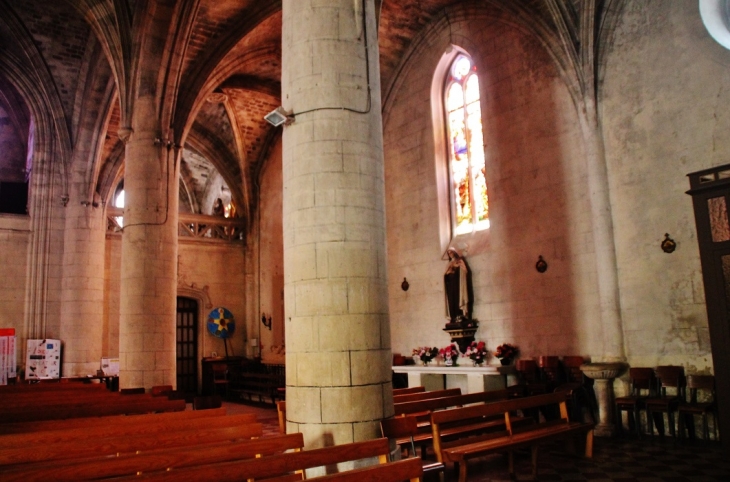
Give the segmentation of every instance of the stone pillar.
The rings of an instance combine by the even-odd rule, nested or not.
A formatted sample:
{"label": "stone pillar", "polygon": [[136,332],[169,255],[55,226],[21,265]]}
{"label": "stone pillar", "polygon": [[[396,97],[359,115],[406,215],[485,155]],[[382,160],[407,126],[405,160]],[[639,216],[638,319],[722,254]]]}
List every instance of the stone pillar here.
{"label": "stone pillar", "polygon": [[135,104],[135,120],[132,132],[122,132],[122,136],[129,135],[126,145],[125,160],[125,194],[124,227],[122,239],[120,317],[120,387],[146,387],[167,384],[176,386],[176,337],[177,251],[178,189],[177,150],[158,140],[159,132],[154,125],[157,118],[153,98],[140,98]]}
{"label": "stone pillar", "polygon": [[600,319],[596,321],[595,326],[601,326],[600,338],[603,342],[603,351],[600,358],[606,362],[625,361],[624,340],[620,306],[620,298],[614,234],[607,169],[603,140],[599,127],[594,103],[588,99],[581,125],[586,143],[586,150],[589,192],[593,225],[593,234],[599,295]]}
{"label": "stone pillar", "polygon": [[372,0],[366,1],[366,12],[360,11],[364,2],[348,0],[283,0],[282,105],[295,116],[294,122],[283,129],[283,201],[287,391],[287,429],[304,433],[306,448],[345,443],[379,437],[379,420],[392,415],[391,359],[387,293],[382,132],[376,22]]}
{"label": "stone pillar", "polygon": [[64,235],[63,274],[63,283],[61,288],[60,337],[64,345],[64,350],[62,375],[67,376],[83,376],[96,373],[100,366],[103,342],[104,274],[106,219],[104,209],[92,207],[86,200],[82,205],[75,196],[67,208]]}

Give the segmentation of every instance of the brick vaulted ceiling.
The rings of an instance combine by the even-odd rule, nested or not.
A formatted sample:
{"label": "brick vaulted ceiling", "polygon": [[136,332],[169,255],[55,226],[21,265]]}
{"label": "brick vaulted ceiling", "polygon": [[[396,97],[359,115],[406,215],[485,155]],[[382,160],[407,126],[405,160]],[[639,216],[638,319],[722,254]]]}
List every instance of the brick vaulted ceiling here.
{"label": "brick vaulted ceiling", "polygon": [[[182,168],[188,181],[210,176],[211,169],[217,169],[231,189],[234,198],[247,207],[242,214],[249,215],[255,208],[257,176],[280,132],[266,123],[262,116],[280,104],[281,48],[281,0],[157,0],[158,5],[175,10],[176,39],[166,38],[166,45],[177,45],[182,58],[179,64],[179,89],[174,97],[173,128],[176,134],[185,131],[186,147],[194,150],[196,161]],[[114,80],[123,70],[114,69],[115,54],[123,57],[125,36],[113,32],[122,23],[134,24],[135,10],[154,1],[114,0],[0,0],[0,40],[11,55],[32,60],[34,69],[47,69],[54,84],[49,89],[56,93],[73,144],[83,125],[104,126],[87,178],[92,194],[106,201],[123,171],[123,151],[118,133],[124,122],[124,106]],[[578,8],[573,0],[383,0],[374,2],[379,10],[379,37],[382,87],[386,92],[411,44],[446,8],[456,5],[479,5],[528,16],[550,28],[546,4],[568,17]],[[191,191],[202,197],[203,182],[199,179]],[[200,199],[190,205],[205,212]],[[94,110],[83,99],[95,99]],[[94,113],[97,119],[84,119]],[[600,5],[611,0],[596,0]]]}

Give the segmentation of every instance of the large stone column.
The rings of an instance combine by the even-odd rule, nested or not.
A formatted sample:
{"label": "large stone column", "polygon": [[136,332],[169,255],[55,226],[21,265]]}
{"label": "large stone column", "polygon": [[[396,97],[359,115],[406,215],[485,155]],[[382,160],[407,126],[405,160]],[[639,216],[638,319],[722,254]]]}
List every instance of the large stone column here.
{"label": "large stone column", "polygon": [[373,0],[283,0],[282,106],[294,115],[295,121],[283,129],[283,208],[286,336],[287,344],[287,431],[302,431],[308,448],[379,437],[379,420],[392,414],[391,360],[385,261],[385,232],[382,127],[376,27]]}
{"label": "large stone column", "polygon": [[175,325],[177,282],[177,260],[178,178],[176,150],[157,140],[158,132],[154,123],[157,118],[153,98],[140,98],[135,105],[135,123],[126,143],[125,162],[125,194],[124,227],[122,240],[120,317],[120,387],[150,387],[165,384],[176,386],[176,352]]}
{"label": "large stone column", "polygon": [[599,129],[595,104],[588,98],[581,124],[586,142],[586,150],[589,192],[593,225],[593,234],[599,295],[600,318],[596,322],[596,327],[600,327],[600,337],[603,343],[602,361],[615,362],[625,360],[625,352],[623,330],[621,315],[618,273],[608,177],[603,139]]}
{"label": "large stone column", "polygon": [[66,376],[83,376],[96,373],[100,366],[100,358],[108,354],[102,352],[103,341],[104,265],[105,234],[106,220],[103,210],[82,204],[75,197],[67,208],[66,227],[64,231],[63,279],[61,295],[62,306],[61,311],[60,338],[64,345],[64,350],[62,374]]}

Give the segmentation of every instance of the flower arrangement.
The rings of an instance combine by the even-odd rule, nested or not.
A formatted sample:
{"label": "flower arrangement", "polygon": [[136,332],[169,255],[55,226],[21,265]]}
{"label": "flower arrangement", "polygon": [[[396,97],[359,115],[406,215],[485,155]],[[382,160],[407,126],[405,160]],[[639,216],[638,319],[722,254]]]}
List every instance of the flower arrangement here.
{"label": "flower arrangement", "polygon": [[469,357],[474,363],[476,365],[482,364],[486,360],[487,354],[486,346],[485,342],[481,341],[472,341],[465,352],[465,356]]}
{"label": "flower arrangement", "polygon": [[506,344],[499,345],[496,350],[494,354],[498,359],[505,361],[509,361],[513,359],[517,355],[519,351],[518,347],[505,343]]}
{"label": "flower arrangement", "polygon": [[444,359],[447,366],[456,366],[460,355],[458,347],[455,343],[451,343],[451,344],[439,350],[439,355]]}
{"label": "flower arrangement", "polygon": [[413,349],[412,356],[418,356],[422,362],[426,365],[436,357],[439,353],[438,348],[434,347],[421,347]]}

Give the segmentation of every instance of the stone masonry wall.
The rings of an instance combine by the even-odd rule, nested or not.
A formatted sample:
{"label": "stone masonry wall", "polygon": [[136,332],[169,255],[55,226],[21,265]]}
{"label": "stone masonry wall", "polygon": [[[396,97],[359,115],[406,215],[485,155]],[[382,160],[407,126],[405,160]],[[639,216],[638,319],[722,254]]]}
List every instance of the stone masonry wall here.
{"label": "stone masonry wall", "polygon": [[[525,357],[544,355],[597,355],[601,347],[594,257],[591,220],[582,143],[574,105],[548,54],[541,46],[516,29],[488,17],[463,17],[434,27],[401,72],[404,77],[386,107],[385,125],[386,191],[390,312],[394,352],[409,355],[414,347],[425,345],[443,347],[450,341],[445,331],[443,276],[447,263],[442,256],[446,247],[439,234],[448,219],[438,216],[440,203],[449,203],[438,195],[438,183],[447,174],[436,162],[437,149],[445,149],[443,141],[436,147],[431,112],[431,84],[442,55],[451,53],[452,45],[471,54],[479,71],[490,209],[491,229],[474,234],[460,236],[450,242],[464,253],[474,276],[474,315],[481,323],[475,338],[486,341],[490,350],[505,342],[517,344]],[[539,274],[534,267],[541,254],[550,266],[545,274]],[[411,287],[405,293],[400,286],[406,277]]]}
{"label": "stone masonry wall", "polygon": [[[673,363],[685,365],[689,371],[709,371],[712,366],[704,293],[691,197],[685,193],[689,188],[687,173],[728,163],[730,117],[726,107],[730,101],[727,85],[730,80],[730,53],[712,40],[702,24],[696,2],[628,2],[608,59],[602,103],[602,116],[609,172],[621,295],[621,305],[627,357],[635,364],[645,366]],[[670,255],[659,249],[666,232],[677,242],[677,250]]]}

